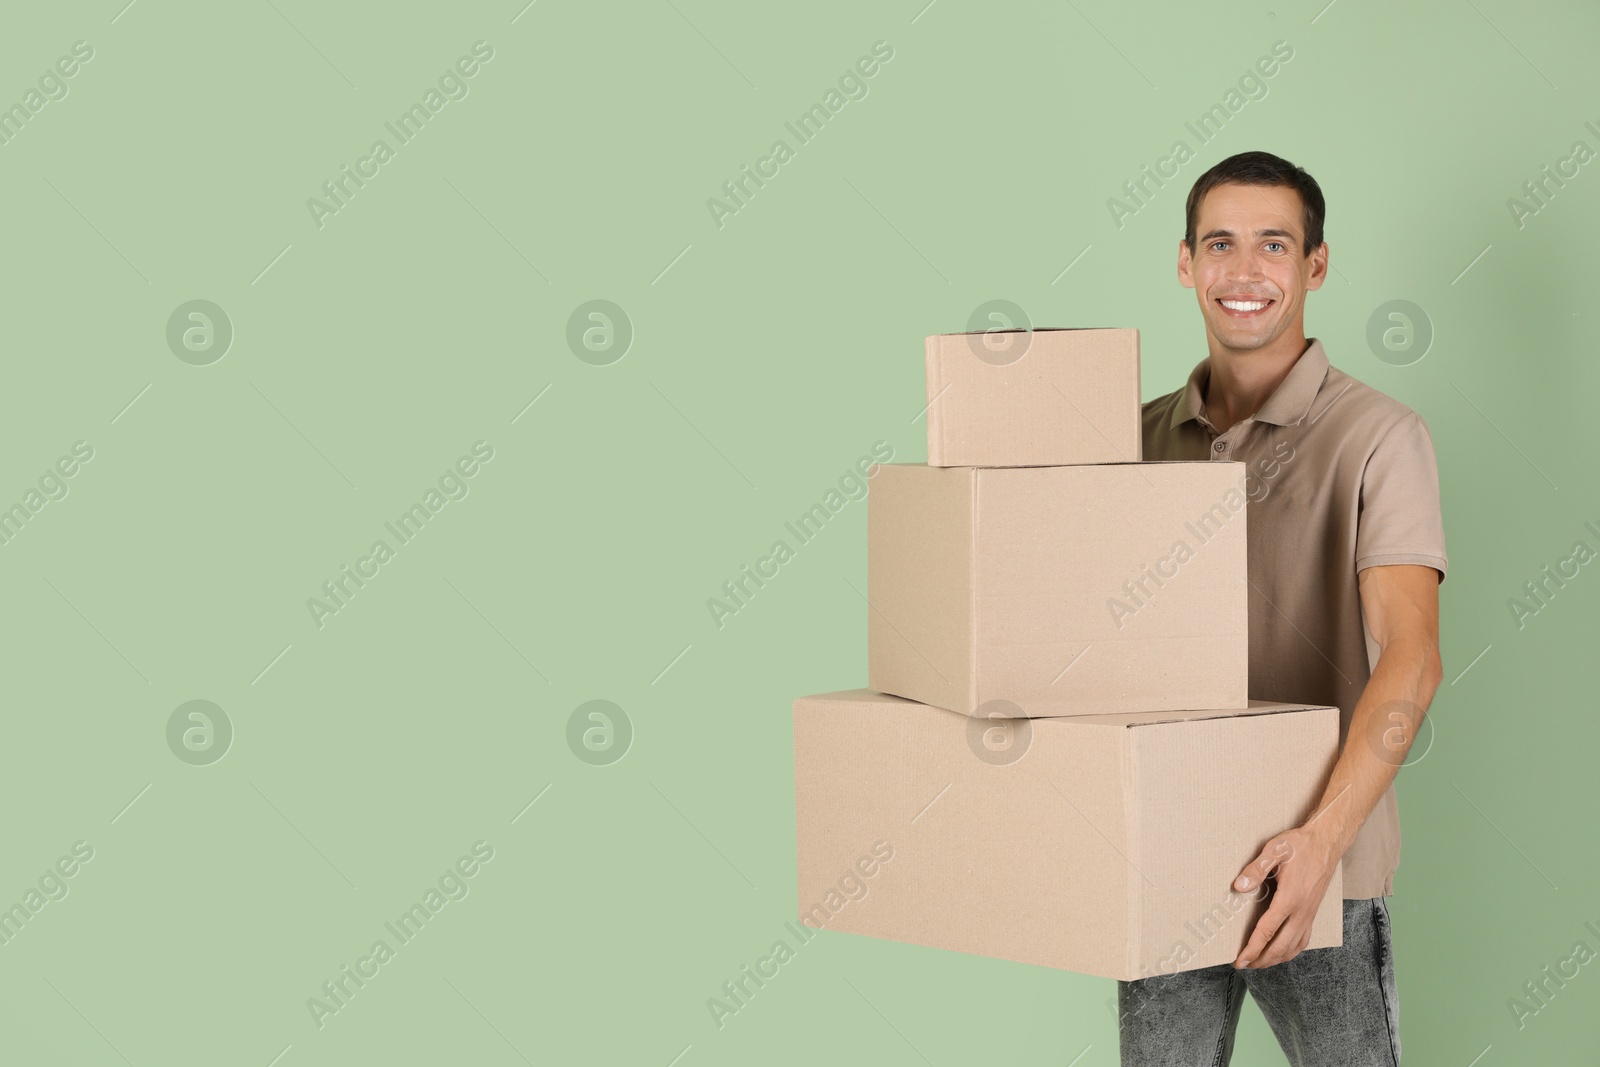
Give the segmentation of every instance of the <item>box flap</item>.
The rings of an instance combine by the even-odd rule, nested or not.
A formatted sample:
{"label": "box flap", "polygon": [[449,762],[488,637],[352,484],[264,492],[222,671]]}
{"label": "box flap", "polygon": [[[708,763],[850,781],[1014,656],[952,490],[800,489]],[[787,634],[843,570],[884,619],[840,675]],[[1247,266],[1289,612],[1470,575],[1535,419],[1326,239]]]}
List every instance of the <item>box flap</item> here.
{"label": "box flap", "polygon": [[1054,716],[1035,720],[1036,724],[1064,723],[1078,725],[1099,725],[1117,727],[1132,727],[1201,720],[1325,710],[1331,706],[1279,702],[1251,699],[1247,708],[1198,709],[1169,711]]}

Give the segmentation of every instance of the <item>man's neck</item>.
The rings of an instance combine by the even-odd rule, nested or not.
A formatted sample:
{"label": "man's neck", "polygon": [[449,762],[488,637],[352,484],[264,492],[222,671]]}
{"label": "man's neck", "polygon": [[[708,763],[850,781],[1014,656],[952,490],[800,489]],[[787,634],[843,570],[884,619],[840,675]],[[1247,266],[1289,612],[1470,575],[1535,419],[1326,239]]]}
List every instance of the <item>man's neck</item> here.
{"label": "man's neck", "polygon": [[1235,424],[1254,415],[1282,383],[1310,342],[1302,336],[1292,338],[1284,336],[1265,349],[1238,351],[1217,347],[1212,351],[1209,361],[1209,378],[1203,399],[1206,417],[1216,428],[1218,433],[1224,433]]}

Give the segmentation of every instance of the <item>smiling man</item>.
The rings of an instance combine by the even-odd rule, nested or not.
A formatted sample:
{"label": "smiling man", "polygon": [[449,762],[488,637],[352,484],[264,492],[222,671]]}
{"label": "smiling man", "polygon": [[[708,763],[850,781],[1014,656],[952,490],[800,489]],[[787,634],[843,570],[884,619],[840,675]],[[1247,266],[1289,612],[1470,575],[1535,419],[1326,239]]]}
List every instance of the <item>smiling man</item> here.
{"label": "smiling man", "polygon": [[[1438,589],[1447,567],[1434,452],[1427,426],[1414,410],[1330,365],[1321,341],[1304,337],[1305,301],[1326,279],[1329,251],[1323,239],[1324,199],[1316,181],[1302,169],[1268,152],[1248,152],[1225,159],[1198,178],[1187,200],[1187,228],[1178,250],[1178,277],[1198,297],[1210,350],[1181,389],[1142,405],[1145,460],[1243,460],[1248,496],[1249,697],[1339,707],[1341,751],[1315,810],[1271,840],[1240,873],[1232,890],[1257,896],[1270,879],[1271,897],[1235,963],[1119,984],[1121,1050],[1124,1067],[1213,1067],[1228,1063],[1245,990],[1254,997],[1293,1067],[1388,1067],[1399,1064],[1398,1012],[1387,906],[1401,847],[1394,779],[1443,675],[1438,648]],[[1342,866],[1343,946],[1304,951],[1317,906]]]}

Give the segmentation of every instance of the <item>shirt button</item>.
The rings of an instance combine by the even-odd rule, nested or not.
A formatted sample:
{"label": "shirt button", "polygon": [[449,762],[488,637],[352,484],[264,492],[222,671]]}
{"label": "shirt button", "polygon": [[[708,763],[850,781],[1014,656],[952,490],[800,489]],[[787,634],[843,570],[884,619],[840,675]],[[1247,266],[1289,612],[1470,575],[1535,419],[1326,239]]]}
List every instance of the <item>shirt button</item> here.
{"label": "shirt button", "polygon": [[1214,450],[1219,453],[1225,451],[1227,447],[1226,443],[1220,440],[1217,440],[1214,445]]}

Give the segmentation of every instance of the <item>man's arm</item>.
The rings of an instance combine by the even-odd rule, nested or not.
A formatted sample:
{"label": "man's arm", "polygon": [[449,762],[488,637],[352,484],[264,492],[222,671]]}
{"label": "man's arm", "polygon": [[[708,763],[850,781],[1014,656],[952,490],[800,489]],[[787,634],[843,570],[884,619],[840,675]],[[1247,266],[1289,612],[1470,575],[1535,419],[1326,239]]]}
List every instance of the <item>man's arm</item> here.
{"label": "man's arm", "polygon": [[1273,898],[1234,965],[1261,969],[1293,958],[1308,944],[1313,919],[1335,870],[1363,823],[1393,781],[1443,676],[1438,643],[1438,570],[1422,565],[1370,566],[1357,575],[1363,613],[1380,655],[1353,712],[1345,743],[1316,811],[1302,826],[1275,837],[1234,881],[1236,891],[1255,889],[1275,868],[1277,887]]}

